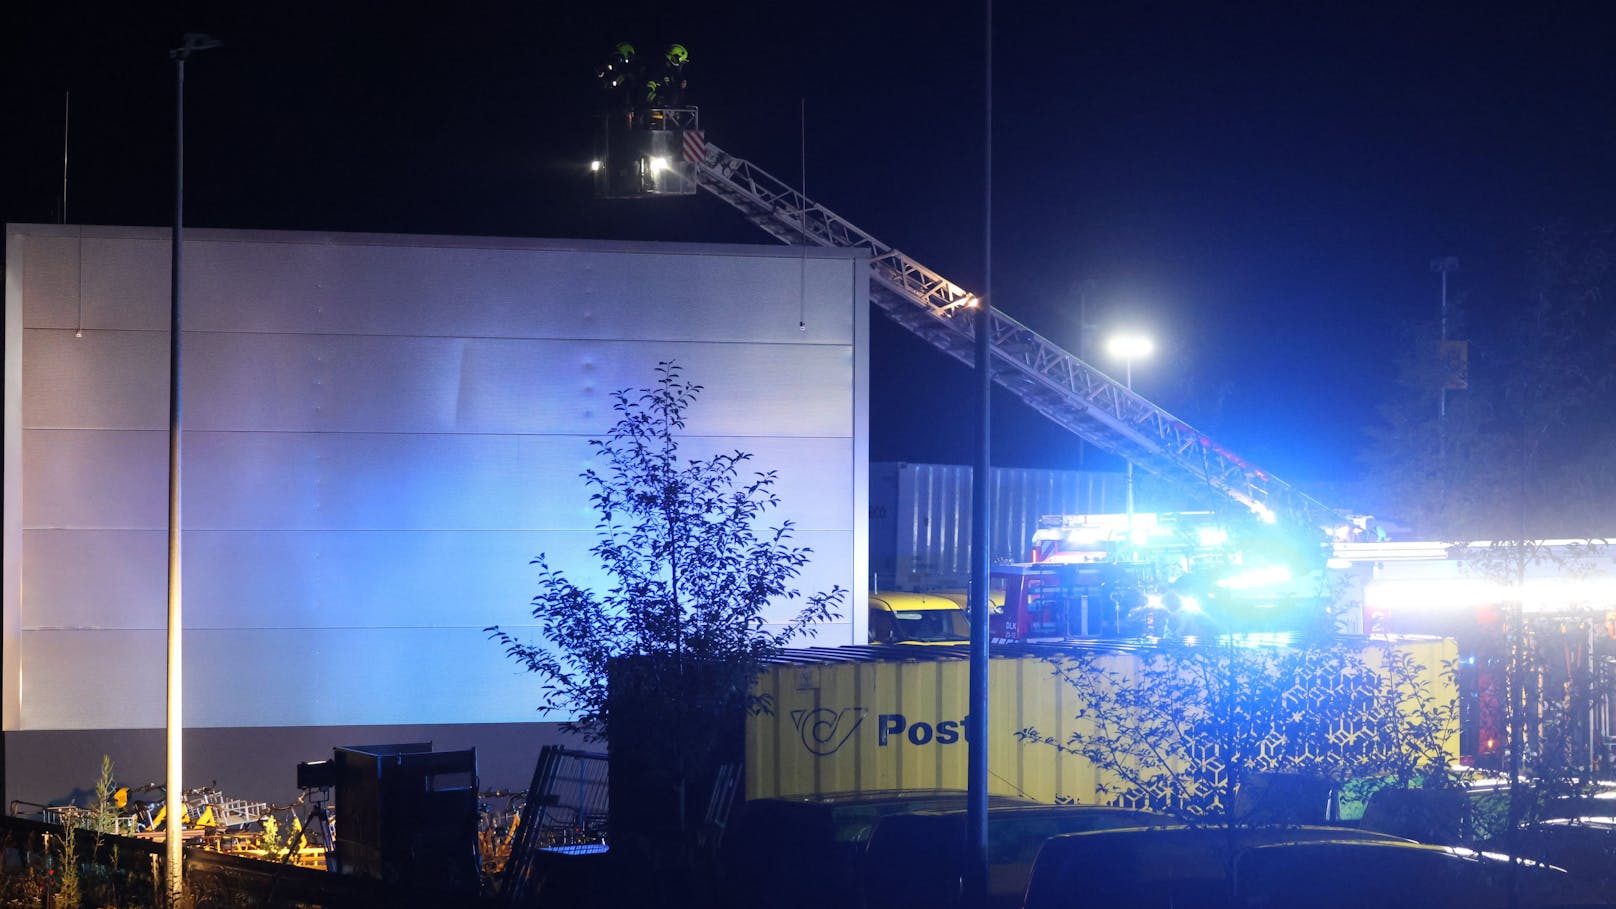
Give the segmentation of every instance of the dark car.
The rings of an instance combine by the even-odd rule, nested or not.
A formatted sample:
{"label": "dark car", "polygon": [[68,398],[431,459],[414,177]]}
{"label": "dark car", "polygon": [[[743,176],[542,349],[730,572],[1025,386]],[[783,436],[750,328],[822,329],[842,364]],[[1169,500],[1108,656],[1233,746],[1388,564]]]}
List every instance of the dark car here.
{"label": "dark car", "polygon": [[1425,844],[1358,841],[1315,841],[1254,846],[1241,852],[1235,861],[1234,897],[1241,909],[1305,906],[1311,909],[1442,909],[1487,909],[1564,907],[1607,905],[1601,896],[1562,869],[1535,862],[1512,862],[1507,855]]}
{"label": "dark car", "polygon": [[1506,831],[1490,839],[1490,847],[1563,868],[1610,903],[1616,906],[1616,816],[1590,816],[1544,820],[1519,828],[1512,837]]}
{"label": "dark car", "polygon": [[1311,826],[1238,827],[1219,826],[1181,827],[1109,830],[1057,836],[1045,842],[1034,862],[1024,898],[1025,909],[1181,909],[1185,907],[1235,907],[1233,874],[1237,856],[1254,846],[1327,840],[1408,843],[1396,837],[1344,828]]}
{"label": "dark car", "polygon": [[[963,903],[962,881],[966,860],[967,811],[961,810],[919,812],[882,818],[876,825],[865,851],[862,870],[864,906],[868,909],[953,909]],[[1021,805],[989,808],[987,825],[988,903],[995,907],[1019,907],[1033,860],[1045,840],[1057,835],[1084,831],[1174,823],[1168,818],[1143,811],[1112,807],[1069,805]]]}
{"label": "dark car", "polygon": [[[963,790],[907,790],[824,794],[754,799],[741,805],[722,840],[719,859],[720,892],[725,905],[738,909],[819,909],[831,905],[851,905],[857,896],[860,857],[877,822],[884,817],[918,811],[965,808],[967,795]],[[990,807],[1036,804],[1030,800],[1006,796],[990,796]]]}

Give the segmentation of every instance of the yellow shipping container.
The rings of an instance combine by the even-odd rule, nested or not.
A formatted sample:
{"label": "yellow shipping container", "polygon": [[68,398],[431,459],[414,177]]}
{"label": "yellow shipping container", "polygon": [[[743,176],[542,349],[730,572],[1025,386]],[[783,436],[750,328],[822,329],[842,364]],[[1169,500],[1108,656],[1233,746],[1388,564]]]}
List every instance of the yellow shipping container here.
{"label": "yellow shipping container", "polygon": [[[748,719],[746,750],[746,793],[748,798],[839,792],[966,787],[967,765],[968,660],[965,648],[849,648],[813,648],[788,655],[791,661],[770,667],[759,680],[759,690],[772,704],[772,711]],[[1086,758],[1016,736],[1028,727],[1063,742],[1077,729],[1080,695],[1054,674],[1056,660],[1071,654],[1092,654],[1098,664],[1131,678],[1148,646],[1116,642],[1079,642],[996,649],[989,663],[989,791],[1050,802],[1099,803],[1100,773]],[[1457,655],[1451,639],[1412,638],[1395,641],[1391,646],[1411,656],[1434,703],[1452,705],[1458,700],[1453,675],[1443,670]],[[1366,665],[1377,668],[1383,642],[1361,642]],[[1445,747],[1450,758],[1457,754],[1457,727]],[[1338,738],[1357,735],[1351,728],[1341,728]],[[1339,685],[1362,685],[1362,680],[1341,679]]]}

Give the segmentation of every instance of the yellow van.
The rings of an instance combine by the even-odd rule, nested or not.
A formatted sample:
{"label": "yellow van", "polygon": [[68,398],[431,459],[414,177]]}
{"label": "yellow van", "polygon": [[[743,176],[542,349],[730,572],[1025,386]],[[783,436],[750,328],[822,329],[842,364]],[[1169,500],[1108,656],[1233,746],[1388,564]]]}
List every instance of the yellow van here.
{"label": "yellow van", "polygon": [[869,600],[869,643],[882,644],[910,643],[919,644],[950,644],[969,642],[970,628],[967,612],[956,602],[946,597],[908,592],[870,593]]}
{"label": "yellow van", "polygon": [[[1003,577],[993,577],[990,581],[990,587],[988,593],[990,609],[992,613],[997,614],[1003,610],[1006,594],[1006,585]],[[952,588],[926,592],[926,596],[949,599],[955,602],[963,609],[969,610],[969,589]]]}

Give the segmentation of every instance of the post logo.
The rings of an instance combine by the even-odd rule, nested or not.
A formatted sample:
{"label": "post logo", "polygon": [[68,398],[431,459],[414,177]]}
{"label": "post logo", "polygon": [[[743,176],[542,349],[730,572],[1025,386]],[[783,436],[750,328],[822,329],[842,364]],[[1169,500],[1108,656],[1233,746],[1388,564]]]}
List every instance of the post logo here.
{"label": "post logo", "polygon": [[826,708],[818,708],[811,710],[798,709],[791,712],[793,722],[805,747],[813,754],[823,756],[833,754],[844,745],[861,723],[867,712],[864,708],[850,707],[837,710]]}
{"label": "post logo", "polygon": [[934,724],[921,721],[910,722],[904,714],[881,714],[878,718],[878,746],[885,747],[891,742],[901,743],[905,740],[916,746],[923,746],[934,742],[939,745],[951,745],[960,741],[966,728],[967,718],[940,721]]}
{"label": "post logo", "polygon": [[[850,739],[868,713],[868,709],[857,707],[839,708],[793,709],[790,716],[806,749],[817,756],[828,756],[836,753]],[[877,747],[906,744],[914,746],[938,745],[949,746],[969,739],[965,734],[967,718],[934,722],[912,721],[902,713],[877,715]]]}

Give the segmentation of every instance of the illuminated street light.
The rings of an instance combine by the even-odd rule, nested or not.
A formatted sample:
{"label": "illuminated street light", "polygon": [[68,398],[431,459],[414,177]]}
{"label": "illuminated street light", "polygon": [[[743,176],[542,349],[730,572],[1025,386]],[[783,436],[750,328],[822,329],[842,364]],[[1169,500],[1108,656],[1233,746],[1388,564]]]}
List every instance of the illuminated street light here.
{"label": "illuminated street light", "polygon": [[[1125,365],[1125,384],[1128,391],[1132,392],[1132,366],[1135,359],[1149,356],[1153,350],[1153,342],[1147,337],[1136,334],[1126,334],[1112,337],[1107,343],[1107,350],[1112,356],[1122,359]],[[1135,510],[1134,499],[1134,463],[1130,457],[1127,461],[1126,509],[1130,535],[1132,530]]]}
{"label": "illuminated street light", "polygon": [[1107,351],[1113,356],[1124,360],[1131,367],[1132,360],[1149,356],[1153,351],[1153,342],[1146,336],[1129,334],[1116,336],[1109,339],[1107,343]]}

